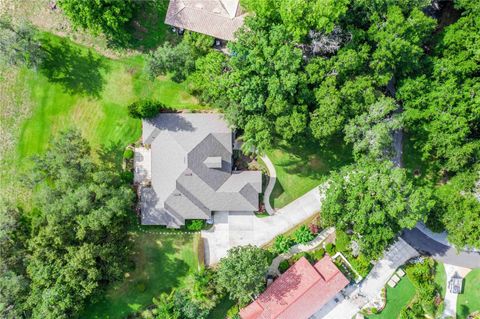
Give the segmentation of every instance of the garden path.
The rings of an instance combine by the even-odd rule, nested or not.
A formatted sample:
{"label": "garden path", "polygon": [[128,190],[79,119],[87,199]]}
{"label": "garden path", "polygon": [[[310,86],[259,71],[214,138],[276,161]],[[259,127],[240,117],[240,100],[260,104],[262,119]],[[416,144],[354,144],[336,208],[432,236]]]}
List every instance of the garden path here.
{"label": "garden path", "polygon": [[449,282],[454,275],[464,278],[472,270],[467,268],[446,264],[444,264],[446,275],[446,287],[447,287],[444,301],[445,307],[443,313],[442,318],[455,318],[456,314],[457,302],[458,294],[451,292],[449,288]]}
{"label": "garden path", "polygon": [[321,231],[313,240],[307,243],[303,244],[298,244],[293,246],[286,252],[281,254],[274,258],[268,270],[268,275],[276,276],[280,275],[278,268],[281,262],[290,258],[294,255],[301,252],[307,252],[315,249],[323,243],[330,235],[334,233],[335,229],[334,227],[330,227]]}
{"label": "garden path", "polygon": [[265,190],[263,200],[265,209],[268,214],[271,215],[275,214],[275,209],[272,208],[270,201],[270,197],[275,185],[277,177],[276,176],[276,171],[274,166],[270,159],[269,159],[267,155],[262,155],[261,158],[265,164],[269,173],[269,179],[268,184]]}

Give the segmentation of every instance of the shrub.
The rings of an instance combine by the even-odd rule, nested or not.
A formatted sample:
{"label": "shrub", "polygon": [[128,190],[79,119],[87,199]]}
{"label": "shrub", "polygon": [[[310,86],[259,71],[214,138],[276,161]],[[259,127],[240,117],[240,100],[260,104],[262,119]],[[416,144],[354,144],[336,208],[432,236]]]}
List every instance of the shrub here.
{"label": "shrub", "polygon": [[369,259],[366,258],[365,255],[360,254],[357,258],[350,258],[349,261],[354,269],[363,277],[365,277],[369,272],[372,266]]}
{"label": "shrub", "polygon": [[161,109],[166,109],[165,105],[159,102],[151,100],[139,100],[129,105],[128,108],[129,115],[134,118],[140,118],[138,119],[147,118],[151,118],[157,115]]}
{"label": "shrub", "polygon": [[186,222],[186,226],[187,230],[192,231],[199,231],[203,229],[205,222],[204,220],[198,219],[194,219],[192,220],[187,220]]}
{"label": "shrub", "polygon": [[309,227],[309,228],[311,232],[311,233],[315,235],[319,233],[319,229],[318,225],[314,224],[310,224]]}
{"label": "shrub", "polygon": [[280,262],[278,269],[279,269],[280,273],[284,273],[290,266],[290,264],[288,260],[282,260],[284,261]]}
{"label": "shrub", "polygon": [[306,243],[314,239],[314,236],[310,230],[310,229],[307,228],[307,226],[303,225],[294,232],[294,236],[296,244],[297,243]]}
{"label": "shrub", "polygon": [[326,252],[330,255],[331,255],[331,256],[335,254],[336,250],[335,249],[335,245],[332,243],[327,243],[325,247]]}
{"label": "shrub", "polygon": [[287,237],[283,235],[280,235],[275,238],[274,247],[275,252],[280,253],[278,254],[283,253],[287,251],[294,245],[294,241],[289,237]]}
{"label": "shrub", "polygon": [[378,313],[378,309],[376,307],[372,307],[371,309],[371,313],[373,314],[377,314]]}
{"label": "shrub", "polygon": [[337,230],[336,233],[336,245],[337,251],[343,252],[347,252],[349,250],[350,244],[350,238],[345,232],[341,230]]}
{"label": "shrub", "polygon": [[121,173],[121,178],[124,183],[128,184],[132,184],[134,179],[134,173],[130,171],[125,171]]}
{"label": "shrub", "polygon": [[309,262],[313,262],[313,261],[312,255],[306,252],[300,252],[291,257],[290,260],[292,264],[296,262],[303,257],[305,257]]}
{"label": "shrub", "polygon": [[131,149],[126,149],[123,154],[124,159],[130,160],[131,159],[134,157],[134,151]]}
{"label": "shrub", "polygon": [[311,254],[314,260],[319,260],[323,258],[325,254],[325,249],[321,248],[319,249],[318,249],[312,252]]}

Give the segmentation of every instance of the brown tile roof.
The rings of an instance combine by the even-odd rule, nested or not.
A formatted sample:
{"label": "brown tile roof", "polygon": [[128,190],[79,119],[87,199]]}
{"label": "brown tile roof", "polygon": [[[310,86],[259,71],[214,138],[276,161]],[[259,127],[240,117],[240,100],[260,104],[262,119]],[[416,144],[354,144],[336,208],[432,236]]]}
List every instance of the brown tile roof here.
{"label": "brown tile roof", "polygon": [[307,319],[331,299],[349,283],[348,279],[343,275],[333,263],[329,256],[326,256],[313,266],[303,257],[276,280],[252,303],[248,306],[240,311],[240,315],[242,319]]}
{"label": "brown tile roof", "polygon": [[243,21],[246,14],[242,12],[237,0],[170,0],[169,6],[165,20],[165,23],[173,26],[212,36],[216,38],[227,40],[234,40],[234,33],[243,25]]}

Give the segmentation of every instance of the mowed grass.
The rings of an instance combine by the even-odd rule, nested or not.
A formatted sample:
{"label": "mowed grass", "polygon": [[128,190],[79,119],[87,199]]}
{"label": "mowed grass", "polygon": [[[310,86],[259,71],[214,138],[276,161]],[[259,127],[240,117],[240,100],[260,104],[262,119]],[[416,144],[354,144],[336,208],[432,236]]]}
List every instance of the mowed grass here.
{"label": "mowed grass", "polygon": [[478,268],[473,270],[465,277],[464,282],[463,293],[458,296],[457,305],[457,319],[465,319],[470,314],[476,311],[480,311],[480,268]]}
{"label": "mowed grass", "polygon": [[380,314],[370,315],[369,314],[368,319],[393,319],[398,318],[401,311],[414,297],[416,292],[415,288],[410,280],[405,276],[400,281],[394,288],[387,286],[387,302],[385,307]]}
{"label": "mowed grass", "polygon": [[198,255],[196,250],[199,234],[181,235],[176,234],[166,235],[155,233],[147,233],[136,231],[131,234],[133,245],[135,268],[121,281],[109,287],[99,300],[87,306],[85,311],[79,318],[92,319],[108,319],[125,318],[130,314],[143,309],[147,306],[152,304],[152,298],[163,292],[169,292],[172,288],[180,286],[187,275],[198,269]]}
{"label": "mowed grass", "polygon": [[42,37],[42,43],[48,52],[46,61],[37,72],[25,69],[20,72],[18,84],[30,89],[33,113],[23,124],[17,149],[20,161],[44,151],[49,142],[59,131],[73,127],[79,129],[94,148],[104,145],[115,145],[121,151],[124,146],[137,140],[141,134],[141,121],[130,118],[127,112],[127,105],[139,99],[146,98],[155,99],[174,109],[201,109],[197,100],[186,92],[186,84],[178,84],[166,78],[151,81],[143,71],[145,62],[143,56],[136,56],[118,60],[112,60],[98,54],[92,50],[78,45],[66,39],[44,33]]}
{"label": "mowed grass", "polygon": [[288,145],[282,144],[267,152],[267,154],[275,166],[277,175],[277,180],[270,199],[273,207],[280,208],[286,205],[309,191],[316,186],[320,185],[328,177],[329,173],[353,162],[351,148],[345,144],[342,140],[336,140],[324,146],[320,146],[318,142],[314,140],[305,140],[301,143],[293,145]]}

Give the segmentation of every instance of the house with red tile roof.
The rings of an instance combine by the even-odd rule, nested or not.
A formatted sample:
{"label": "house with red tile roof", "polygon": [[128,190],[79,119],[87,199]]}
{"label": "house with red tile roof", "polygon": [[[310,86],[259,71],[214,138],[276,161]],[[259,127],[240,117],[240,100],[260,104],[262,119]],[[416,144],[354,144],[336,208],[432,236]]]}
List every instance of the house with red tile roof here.
{"label": "house with red tile roof", "polygon": [[240,311],[240,318],[245,319],[307,319],[329,301],[350,282],[340,271],[332,261],[328,255],[313,265],[304,257],[301,258],[276,280],[252,303]]}

